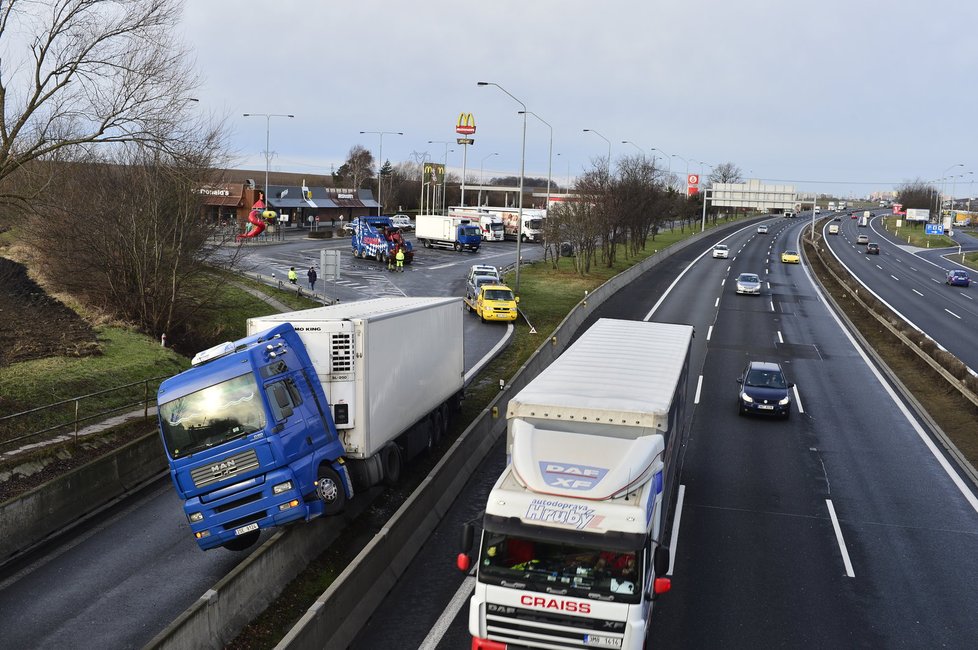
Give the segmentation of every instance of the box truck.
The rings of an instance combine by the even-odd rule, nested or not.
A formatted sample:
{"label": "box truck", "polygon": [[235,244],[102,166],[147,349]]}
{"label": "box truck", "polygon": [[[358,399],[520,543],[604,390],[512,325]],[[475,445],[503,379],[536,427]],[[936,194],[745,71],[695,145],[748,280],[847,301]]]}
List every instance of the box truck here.
{"label": "box truck", "polygon": [[204,551],[220,546],[239,551],[256,542],[262,529],[340,512],[355,493],[379,482],[394,483],[399,479],[403,462],[434,445],[446,430],[449,417],[458,407],[463,391],[463,314],[460,299],[387,297],[248,319],[246,337],[199,353],[188,370],[161,383],[158,396],[158,420],[172,478],[194,537]]}
{"label": "box truck", "polygon": [[469,216],[448,215],[417,215],[415,222],[415,235],[417,239],[424,247],[429,248],[436,246],[453,248],[457,251],[469,250],[478,251],[482,241],[482,236],[480,228]]}
{"label": "box truck", "polygon": [[[512,647],[595,647],[637,649],[645,647],[654,599],[670,589],[668,537],[677,495],[678,454],[685,433],[685,401],[693,327],[686,325],[600,319],[562,354],[510,400],[507,409],[507,452],[509,461],[488,496],[476,561],[476,583],[468,618],[473,650]],[[468,570],[475,529],[471,524],[463,527],[462,551],[456,560],[460,569]]]}

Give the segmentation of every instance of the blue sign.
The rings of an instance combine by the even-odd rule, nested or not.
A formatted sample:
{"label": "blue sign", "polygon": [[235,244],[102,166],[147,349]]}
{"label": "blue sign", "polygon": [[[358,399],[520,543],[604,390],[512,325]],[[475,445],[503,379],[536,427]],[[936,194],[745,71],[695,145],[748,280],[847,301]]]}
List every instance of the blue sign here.
{"label": "blue sign", "polygon": [[942,224],[929,223],[925,225],[925,235],[944,235],[944,228]]}

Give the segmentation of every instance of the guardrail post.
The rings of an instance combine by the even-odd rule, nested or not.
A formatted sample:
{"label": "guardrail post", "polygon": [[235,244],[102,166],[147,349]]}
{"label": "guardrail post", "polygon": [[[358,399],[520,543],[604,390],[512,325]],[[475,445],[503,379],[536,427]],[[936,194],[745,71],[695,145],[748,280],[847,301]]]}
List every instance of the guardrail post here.
{"label": "guardrail post", "polygon": [[149,380],[144,380],[144,419],[148,419],[148,402],[149,398],[148,383]]}
{"label": "guardrail post", "polygon": [[74,401],[74,441],[76,445],[77,443],[78,427],[79,405],[80,400],[76,398]]}

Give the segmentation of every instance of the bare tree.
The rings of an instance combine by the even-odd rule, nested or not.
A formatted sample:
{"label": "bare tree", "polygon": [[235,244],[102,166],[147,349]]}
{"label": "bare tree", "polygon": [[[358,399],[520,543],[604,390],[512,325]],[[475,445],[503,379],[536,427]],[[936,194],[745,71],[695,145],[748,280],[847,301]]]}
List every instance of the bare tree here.
{"label": "bare tree", "polygon": [[186,49],[176,41],[182,4],[181,0],[8,0],[0,5],[0,41],[4,44],[0,70],[0,202],[27,204],[44,187],[8,181],[33,160],[47,160],[94,144],[144,142],[163,148],[167,145],[156,136],[160,133],[178,134],[188,122],[188,101],[198,82],[189,65]]}
{"label": "bare tree", "polygon": [[743,183],[743,172],[733,163],[727,162],[719,164],[713,168],[708,180],[711,185],[714,183]]}
{"label": "bare tree", "polygon": [[360,189],[368,179],[372,179],[374,175],[373,168],[374,160],[370,151],[361,145],[354,145],[349,151],[346,162],[339,169],[336,175],[341,179],[343,183],[354,189]]}
{"label": "bare tree", "polygon": [[905,182],[897,188],[897,201],[902,204],[904,209],[934,209],[935,201],[935,197],[938,191],[936,187],[919,178],[914,180]]}

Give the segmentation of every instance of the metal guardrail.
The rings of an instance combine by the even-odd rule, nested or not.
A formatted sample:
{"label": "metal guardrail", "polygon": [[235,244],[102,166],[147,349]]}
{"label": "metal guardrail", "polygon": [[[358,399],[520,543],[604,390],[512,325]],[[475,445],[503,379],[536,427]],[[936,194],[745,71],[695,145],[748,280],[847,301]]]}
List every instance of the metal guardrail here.
{"label": "metal guardrail", "polygon": [[[65,434],[70,431],[76,443],[81,428],[86,423],[103,420],[120,412],[137,407],[142,407],[144,419],[149,417],[149,409],[156,405],[156,394],[160,383],[171,375],[164,375],[107,389],[34,408],[29,410],[0,417],[0,449],[48,434],[49,438]],[[23,422],[29,417],[53,421],[40,429],[30,430],[28,425],[18,427],[16,423]],[[95,401],[97,411],[82,414],[84,409],[90,401]],[[58,415],[58,409],[69,410],[69,415]],[[138,395],[141,386],[142,398],[135,399],[129,395]],[[112,403],[111,407],[97,406],[99,404]],[[115,394],[120,395],[115,399],[111,398]],[[17,429],[25,432],[18,434]]]}

